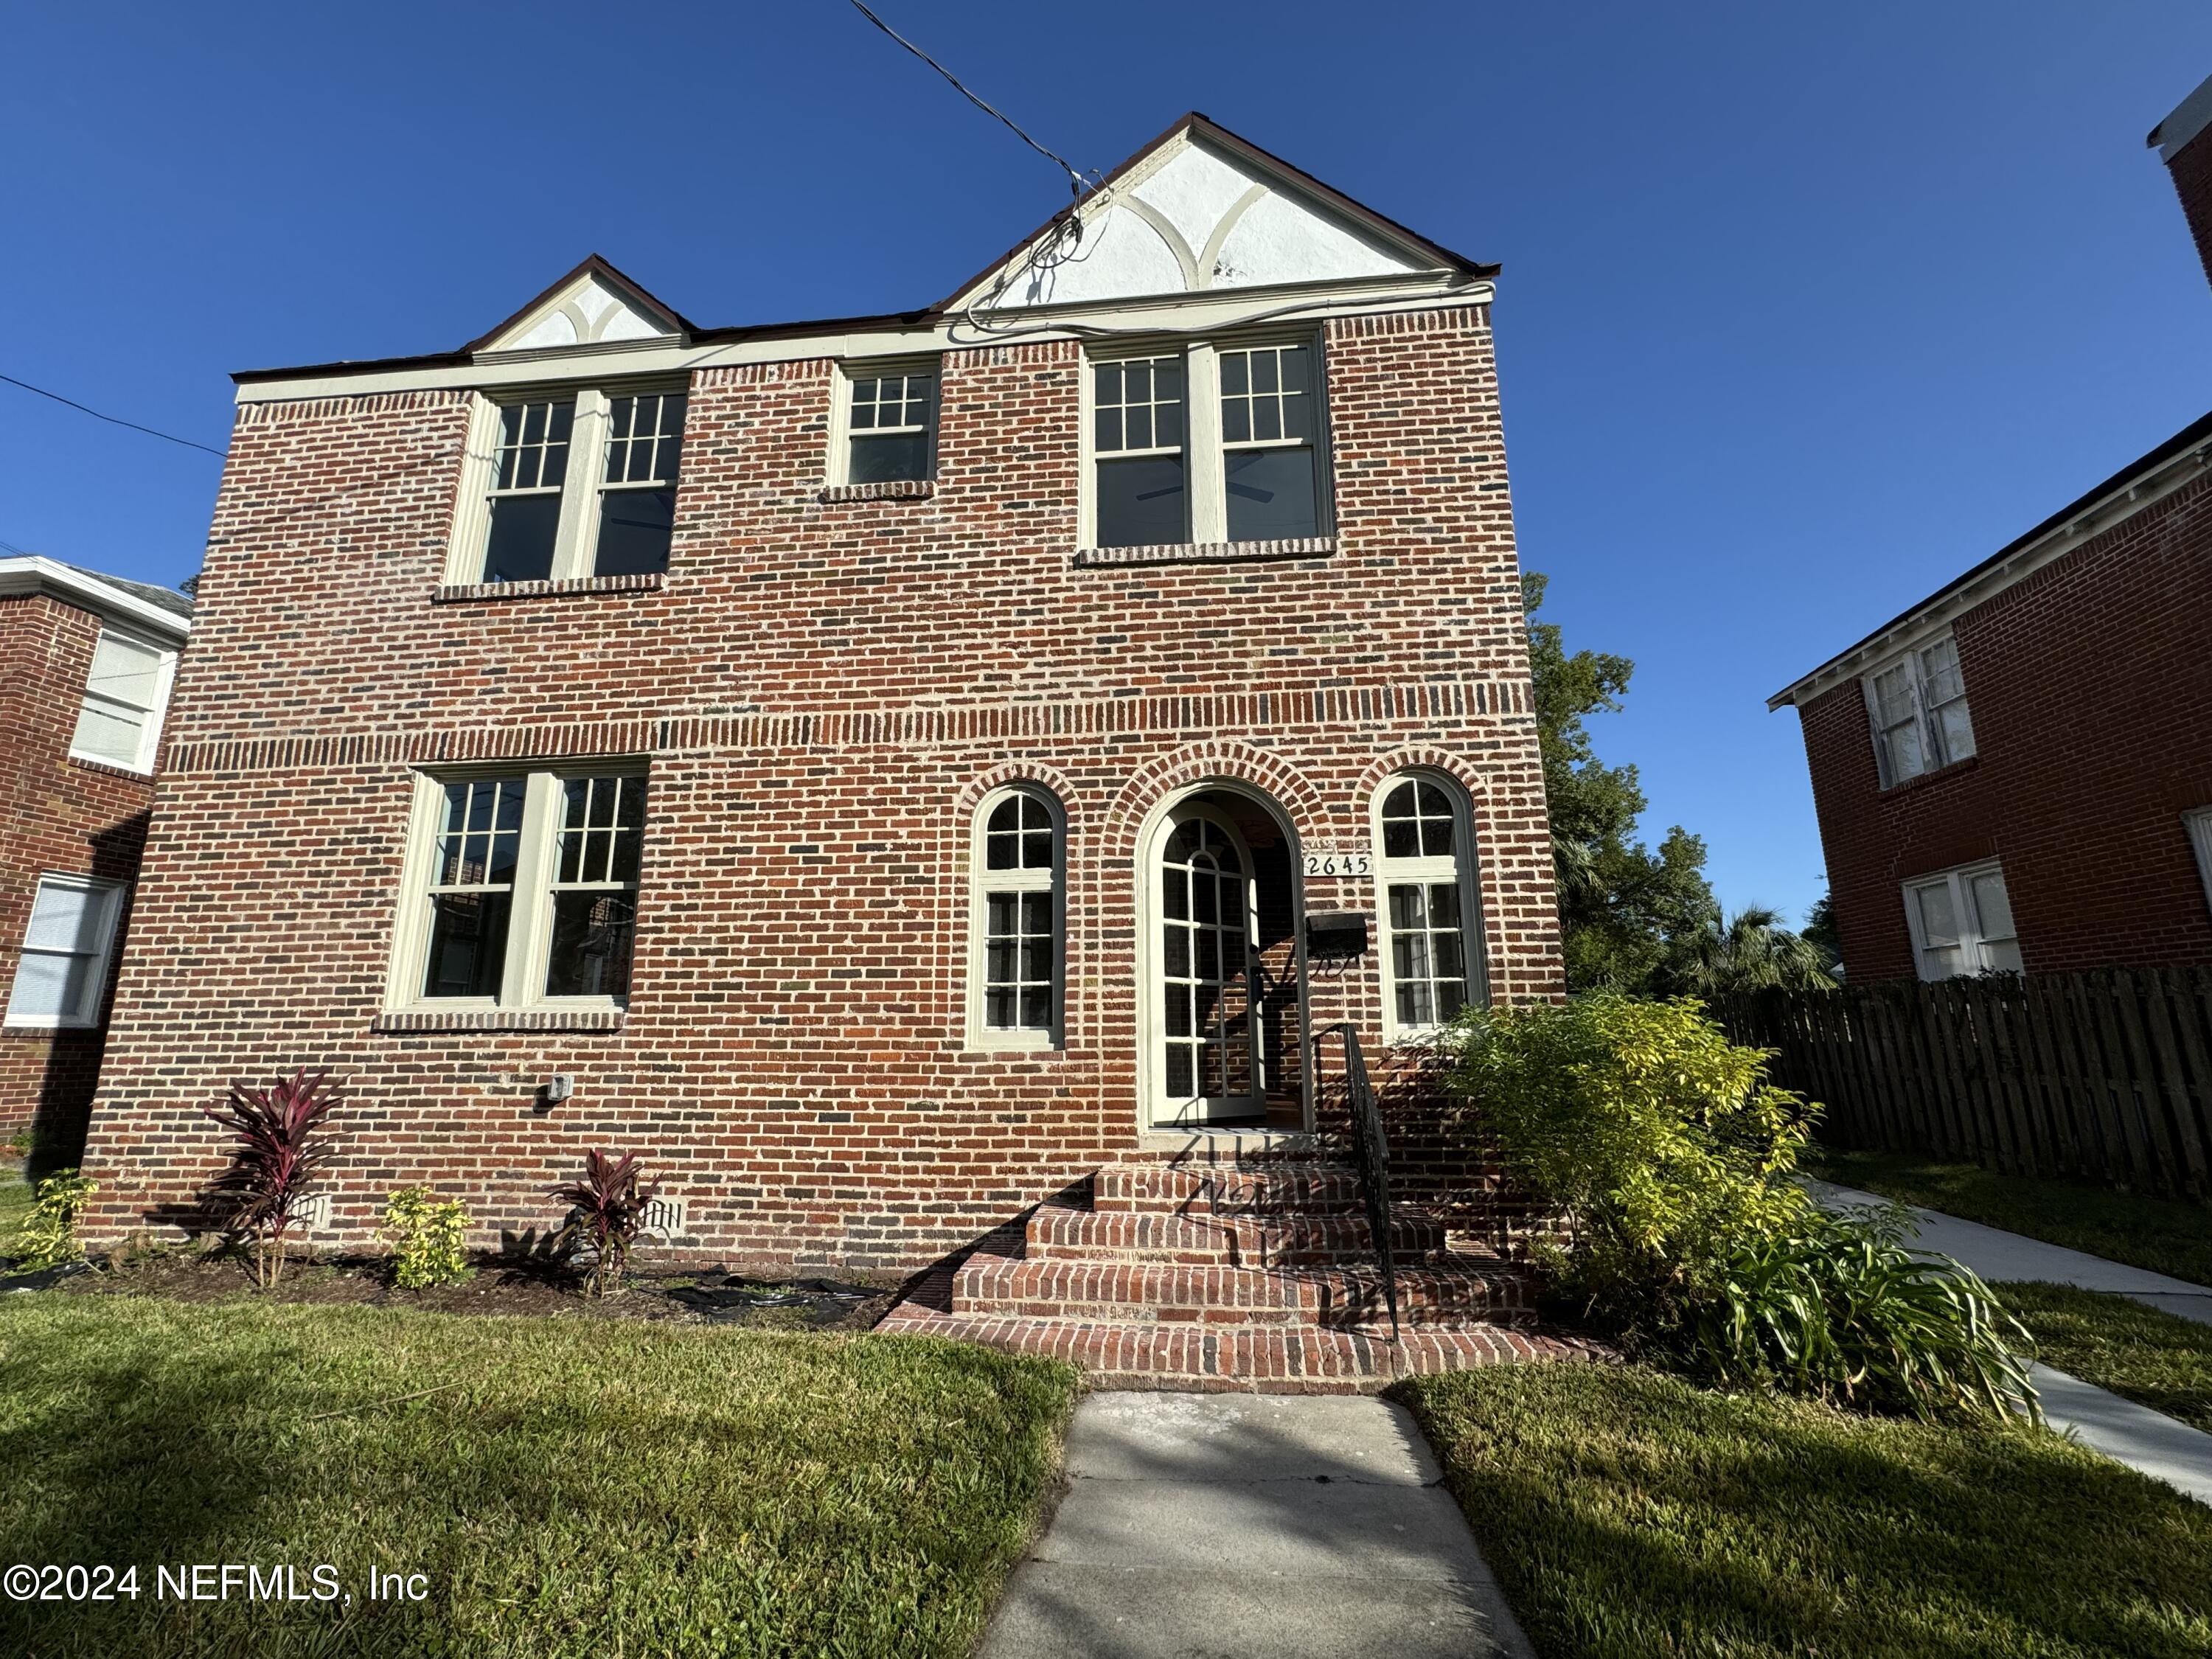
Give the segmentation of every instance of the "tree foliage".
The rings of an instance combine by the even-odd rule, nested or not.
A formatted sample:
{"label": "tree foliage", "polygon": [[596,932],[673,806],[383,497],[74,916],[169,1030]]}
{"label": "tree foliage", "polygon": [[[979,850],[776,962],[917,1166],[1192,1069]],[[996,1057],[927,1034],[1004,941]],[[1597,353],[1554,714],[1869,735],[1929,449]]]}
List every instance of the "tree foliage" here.
{"label": "tree foliage", "polygon": [[1548,583],[1544,574],[1526,573],[1523,600],[1569,988],[1577,991],[1607,989],[1641,994],[1717,994],[1778,984],[1814,986],[1832,983],[1796,935],[1779,927],[1774,914],[1754,907],[1726,919],[1705,875],[1705,842],[1679,824],[1670,828],[1654,849],[1638,836],[1638,823],[1648,804],[1634,765],[1609,765],[1599,757],[1586,723],[1589,715],[1620,709],[1635,665],[1617,653],[1566,650],[1560,625],[1538,618]]}

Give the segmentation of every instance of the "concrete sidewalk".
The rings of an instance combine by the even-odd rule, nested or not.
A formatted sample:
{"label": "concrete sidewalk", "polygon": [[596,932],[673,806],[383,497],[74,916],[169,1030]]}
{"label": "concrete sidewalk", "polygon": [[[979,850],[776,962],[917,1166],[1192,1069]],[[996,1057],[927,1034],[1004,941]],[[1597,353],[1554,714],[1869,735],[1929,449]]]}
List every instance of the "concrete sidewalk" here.
{"label": "concrete sidewalk", "polygon": [[1071,1487],[1047,1533],[1017,1571],[981,1652],[987,1659],[1238,1659],[1246,1655],[1278,1658],[1534,1659],[1408,1413],[1371,1397],[1108,1393],[1091,1395],[1079,1406],[1066,1449]]}
{"label": "concrete sidewalk", "polygon": [[[1990,1283],[2032,1281],[2053,1282],[2121,1295],[2185,1318],[2212,1324],[2212,1288],[1923,1208],[1906,1206],[1915,1222],[1917,1246],[1952,1257]],[[1883,1207],[1892,1201],[1875,1194],[1808,1179],[1806,1188],[1823,1206]]]}
{"label": "concrete sidewalk", "polygon": [[[1917,1206],[1906,1206],[1914,1220],[1916,1247],[1952,1257],[1990,1283],[2049,1281],[2123,1296],[2186,1318],[2212,1323],[2212,1289]],[[2212,1436],[2039,1362],[2032,1371],[2048,1423],[2087,1445],[2212,1505]],[[1890,1201],[1875,1194],[1808,1180],[1808,1189],[1824,1207],[1882,1207]]]}

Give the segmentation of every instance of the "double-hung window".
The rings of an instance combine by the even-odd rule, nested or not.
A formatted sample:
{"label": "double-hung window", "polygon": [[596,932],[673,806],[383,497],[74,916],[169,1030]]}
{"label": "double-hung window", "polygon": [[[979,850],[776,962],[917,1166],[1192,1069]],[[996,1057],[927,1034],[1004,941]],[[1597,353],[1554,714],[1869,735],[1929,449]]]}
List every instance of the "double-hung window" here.
{"label": "double-hung window", "polygon": [[178,654],[176,649],[104,626],[97,643],[70,747],[73,757],[141,772],[152,772]]}
{"label": "double-hung window", "polygon": [[979,1047],[1052,1047],[1060,1041],[1064,968],[1064,915],[1060,897],[1064,870],[1064,820],[1057,801],[1035,786],[1016,786],[988,797],[977,812],[971,857],[970,1041]]}
{"label": "double-hung window", "polygon": [[470,449],[474,484],[464,495],[448,579],[457,582],[495,584],[656,573],[667,567],[687,395],[677,388],[603,390],[585,387],[483,404]]}
{"label": "double-hung window", "polygon": [[415,823],[388,1000],[396,1007],[525,1008],[544,1006],[619,1006],[628,1000],[644,825],[646,777],[635,769],[587,769],[419,778]]}
{"label": "double-hung window", "polygon": [[1093,360],[1088,384],[1090,464],[1085,544],[1099,548],[1245,542],[1311,538],[1325,533],[1328,516],[1325,453],[1317,343],[1310,337],[1232,343],[1194,343],[1173,353]]}
{"label": "double-hung window", "polygon": [[1993,862],[1961,867],[1905,884],[1904,894],[1919,978],[1932,981],[1991,971],[2021,972],[2022,959],[2002,869]]}
{"label": "double-hung window", "polygon": [[1975,746],[1955,639],[1948,634],[1925,646],[1906,652],[1869,674],[1863,682],[1881,784],[1886,788],[1974,755]]}
{"label": "double-hung window", "polygon": [[1468,860],[1471,826],[1464,799],[1456,786],[1438,776],[1416,773],[1387,781],[1376,799],[1376,877],[1382,901],[1382,965],[1389,1036],[1417,1035],[1444,1024],[1480,993],[1479,965],[1475,958]]}
{"label": "double-hung window", "polygon": [[851,367],[842,382],[841,398],[843,477],[834,481],[855,485],[929,479],[933,475],[938,373],[934,365],[868,365]]}
{"label": "double-hung window", "polygon": [[120,884],[70,874],[48,873],[40,877],[13,978],[3,1023],[9,1027],[50,1029],[83,1028],[98,1025],[124,890]]}

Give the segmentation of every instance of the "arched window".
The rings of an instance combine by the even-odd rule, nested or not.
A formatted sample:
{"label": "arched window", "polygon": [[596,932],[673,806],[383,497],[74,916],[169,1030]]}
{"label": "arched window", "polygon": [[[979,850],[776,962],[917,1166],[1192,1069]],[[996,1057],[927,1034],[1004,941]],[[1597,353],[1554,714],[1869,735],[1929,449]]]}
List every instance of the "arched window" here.
{"label": "arched window", "polygon": [[1480,933],[1471,880],[1472,826],[1464,796],[1456,786],[1438,776],[1415,773],[1390,779],[1377,794],[1376,826],[1386,1028],[1391,1036],[1417,1034],[1436,1029],[1482,994]]}
{"label": "arched window", "polygon": [[1060,1042],[1064,980],[1064,818],[1057,801],[1040,787],[1017,785],[987,796],[976,815],[971,861],[970,1041],[984,1047],[1055,1047]]}

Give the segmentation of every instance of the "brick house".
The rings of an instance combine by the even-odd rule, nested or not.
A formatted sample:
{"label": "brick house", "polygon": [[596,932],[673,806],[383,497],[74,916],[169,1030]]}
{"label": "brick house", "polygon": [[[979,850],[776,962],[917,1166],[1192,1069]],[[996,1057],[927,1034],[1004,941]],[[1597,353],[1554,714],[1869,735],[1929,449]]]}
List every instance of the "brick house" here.
{"label": "brick house", "polygon": [[[1768,700],[1799,710],[1845,966],[1854,980],[2212,963],[2212,663],[2202,644],[2212,612],[2212,415],[2207,415],[2089,490],[1981,562]],[[2208,80],[2149,136],[2170,170],[2209,276],[2212,277],[2212,80]]]}
{"label": "brick house", "polygon": [[[238,407],[92,1139],[100,1233],[191,1221],[219,1146],[199,1111],[234,1079],[305,1065],[341,1076],[353,1103],[324,1238],[363,1242],[388,1189],[422,1180],[465,1198],[486,1234],[546,1228],[586,1148],[637,1149],[665,1183],[667,1236],[700,1256],[919,1268],[1074,1194],[1079,1247],[1101,1168],[1176,1158],[1239,1170],[1337,1121],[1346,1022],[1379,1070],[1467,1000],[1555,995],[1561,971],[1490,324],[1494,275],[1193,114],[940,304],[890,315],[742,327],[700,327],[597,257],[458,351],[238,375]],[[1444,1200],[1482,1187],[1407,1084],[1396,1091],[1407,1177]],[[1182,1225],[1199,1176],[1141,1174],[1135,1227]],[[1358,1233],[1327,1170],[1309,1170],[1307,1245]],[[1372,941],[1348,957],[1308,924],[1350,914]],[[1250,1364],[1335,1364],[1307,1334]],[[1228,1299],[1310,1295],[1251,1279],[1212,1295]],[[1218,1237],[1183,1261],[1262,1259]],[[1267,1184],[1236,1173],[1222,1213]],[[1491,1294],[1471,1267],[1438,1294]]]}
{"label": "brick house", "polygon": [[7,800],[7,833],[0,846],[0,941],[6,943],[4,1013],[0,1013],[0,1136],[33,1131],[41,1167],[73,1163],[82,1140],[102,1054],[112,993],[153,794],[153,774],[170,683],[191,625],[191,601],[184,594],[30,556],[0,558],[0,730],[9,734],[0,775]]}

